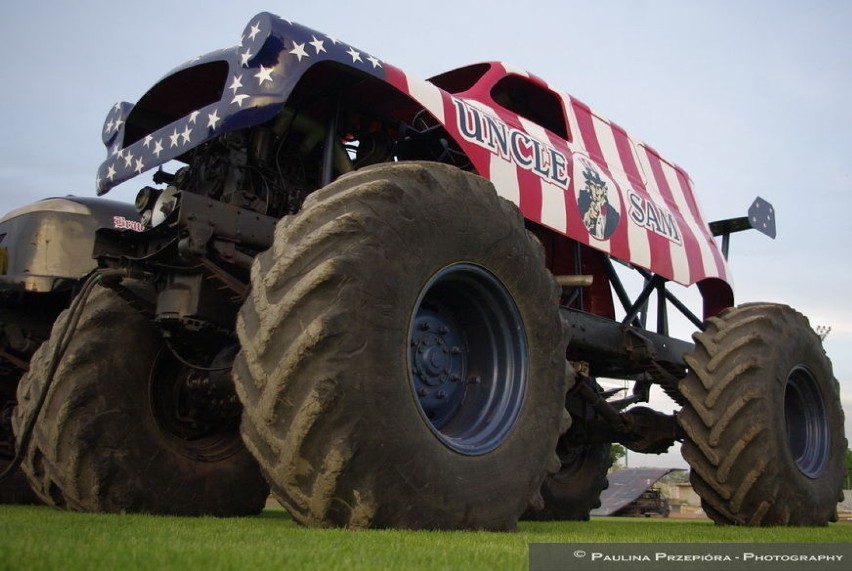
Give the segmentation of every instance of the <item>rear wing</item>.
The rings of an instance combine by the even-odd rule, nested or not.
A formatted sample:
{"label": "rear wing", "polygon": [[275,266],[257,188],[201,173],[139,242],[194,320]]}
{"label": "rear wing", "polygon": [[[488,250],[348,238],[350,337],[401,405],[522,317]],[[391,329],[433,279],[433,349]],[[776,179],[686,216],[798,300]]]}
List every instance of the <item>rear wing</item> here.
{"label": "rear wing", "polygon": [[747,216],[716,221],[709,224],[713,236],[722,236],[722,250],[725,260],[729,259],[730,235],[737,232],[754,229],[773,239],[776,237],[775,211],[771,203],[761,198],[757,197],[750,207]]}

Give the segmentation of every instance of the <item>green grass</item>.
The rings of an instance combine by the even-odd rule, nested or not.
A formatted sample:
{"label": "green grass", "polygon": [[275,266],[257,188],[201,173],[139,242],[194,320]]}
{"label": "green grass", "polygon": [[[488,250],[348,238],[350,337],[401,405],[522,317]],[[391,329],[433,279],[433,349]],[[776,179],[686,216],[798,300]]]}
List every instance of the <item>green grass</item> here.
{"label": "green grass", "polygon": [[0,569],[52,570],[97,569],[200,569],[207,571],[223,569],[320,569],[324,570],[427,569],[527,569],[528,543],[673,542],[852,542],[852,524],[840,523],[823,528],[741,528],[714,526],[710,521],[631,518],[597,518],[589,522],[521,523],[519,533],[459,532],[413,532],[392,530],[354,531],[331,529],[305,529],[294,523],[283,509],[266,509],[259,517],[226,519],[66,513],[45,507],[0,506]]}

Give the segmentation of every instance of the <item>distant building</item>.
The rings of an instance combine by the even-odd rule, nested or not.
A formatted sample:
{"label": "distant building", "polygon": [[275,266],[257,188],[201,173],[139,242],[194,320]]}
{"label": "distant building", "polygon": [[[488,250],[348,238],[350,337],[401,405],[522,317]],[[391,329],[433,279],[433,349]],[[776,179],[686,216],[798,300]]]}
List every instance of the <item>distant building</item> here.
{"label": "distant building", "polygon": [[659,483],[658,486],[669,500],[672,505],[687,505],[695,507],[701,507],[701,501],[700,497],[693,489],[689,482],[684,482],[680,483]]}

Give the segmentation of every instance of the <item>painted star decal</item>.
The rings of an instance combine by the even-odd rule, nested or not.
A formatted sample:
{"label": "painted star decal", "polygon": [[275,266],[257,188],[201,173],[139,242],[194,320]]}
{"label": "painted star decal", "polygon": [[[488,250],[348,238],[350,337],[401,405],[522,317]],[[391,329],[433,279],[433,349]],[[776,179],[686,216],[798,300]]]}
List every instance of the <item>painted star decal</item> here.
{"label": "painted star decal", "polygon": [[113,165],[112,164],[108,166],[107,175],[107,179],[112,180],[113,180],[114,177],[116,173],[116,171]]}
{"label": "painted star decal", "polygon": [[319,54],[321,52],[326,52],[323,41],[318,39],[314,36],[312,36],[312,42],[308,42],[313,46],[316,51],[316,54]]}
{"label": "painted star decal", "polygon": [[298,44],[300,43],[293,42],[294,47],[295,48],[288,53],[294,54],[297,58],[300,63],[303,57],[309,57],[309,54],[304,50],[305,43]]}
{"label": "painted star decal", "polygon": [[260,23],[259,21],[254,24],[251,27],[249,38],[253,42],[255,38],[258,33],[260,33]]}
{"label": "painted star decal", "polygon": [[241,64],[244,68],[249,66],[249,60],[254,56],[248,48],[244,53],[240,54],[241,58]]}
{"label": "painted star decal", "polygon": [[261,65],[258,73],[253,76],[258,78],[258,86],[262,85],[266,80],[272,82],[271,74],[274,68],[270,67],[271,68],[266,68],[265,66]]}
{"label": "painted star decal", "polygon": [[240,76],[234,75],[233,80],[231,84],[228,88],[232,90],[235,95],[237,93],[236,92],[239,88],[243,87],[241,80],[243,76],[242,74],[238,75]]}
{"label": "painted star decal", "polygon": [[354,48],[350,47],[350,49],[346,52],[352,57],[352,61],[354,64],[357,60],[358,61],[364,62],[363,61],[360,56],[360,52],[355,51]]}
{"label": "painted star decal", "polygon": [[159,156],[163,149],[162,143],[162,139],[160,139],[155,142],[153,151],[152,151],[154,155],[156,155],[158,159],[160,157]]}
{"label": "painted star decal", "polygon": [[134,156],[132,155],[129,151],[126,157],[124,157],[125,161],[125,167],[131,167],[133,163]]}
{"label": "painted star decal", "polygon": [[221,120],[218,116],[218,109],[214,109],[213,113],[208,113],[208,120],[207,127],[211,129],[215,130],[217,123]]}
{"label": "painted star decal", "polygon": [[238,104],[239,107],[242,107],[242,103],[245,98],[251,97],[247,94],[240,94],[234,96],[231,102],[232,104],[234,103]]}
{"label": "painted star decal", "polygon": [[197,111],[194,111],[190,114],[189,123],[195,123],[200,112],[196,110]]}
{"label": "painted star decal", "polygon": [[175,128],[172,135],[170,135],[170,148],[172,148],[178,146],[178,141],[180,137],[180,134],[178,133],[176,128]]}
{"label": "painted star decal", "polygon": [[383,67],[382,66],[380,60],[379,60],[373,56],[371,56],[367,57],[368,61],[372,63],[374,69],[378,67],[379,68]]}
{"label": "painted star decal", "polygon": [[142,172],[144,169],[144,165],[141,159],[136,159],[135,162],[135,167],[134,171],[138,174]]}
{"label": "painted star decal", "polygon": [[148,148],[153,139],[153,138],[150,134],[146,136],[143,142],[143,146],[146,148]]}
{"label": "painted star decal", "polygon": [[182,144],[187,144],[190,140],[190,136],[192,131],[189,127],[188,123],[184,130],[181,134],[181,136],[183,140]]}

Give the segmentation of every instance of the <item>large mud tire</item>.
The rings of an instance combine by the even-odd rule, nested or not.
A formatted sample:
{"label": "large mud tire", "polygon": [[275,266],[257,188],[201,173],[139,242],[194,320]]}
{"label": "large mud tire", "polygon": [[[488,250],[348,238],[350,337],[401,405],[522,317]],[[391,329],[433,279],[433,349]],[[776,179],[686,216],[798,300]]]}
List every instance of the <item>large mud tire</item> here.
{"label": "large mud tire", "polygon": [[562,328],[557,309],[559,290],[545,266],[541,246],[526,230],[516,206],[499,198],[488,181],[442,164],[398,163],[365,168],[342,178],[309,197],[300,213],[280,221],[272,249],[256,258],[252,272],[252,294],[239,315],[237,329],[242,349],[234,368],[237,389],[244,406],[242,433],[248,447],[257,457],[275,495],[299,523],[312,526],[511,530],[548,472],[557,470],[556,442],[570,421],[562,406],[568,382]]}
{"label": "large mud tire", "polygon": [[[269,491],[253,458],[241,443],[237,422],[210,437],[187,440],[167,431],[155,413],[152,368],[163,353],[163,343],[157,331],[113,291],[96,286],[82,312],[77,328],[57,369],[22,465],[34,491],[47,504],[69,510],[87,512],[136,512],[160,514],[233,516],[254,514],[262,510]],[[13,423],[18,439],[45,385],[55,338],[70,317],[67,310],[57,320],[51,337],[36,352],[18,390],[18,408]],[[126,280],[139,294],[148,295],[145,285]]]}
{"label": "large mud tire", "polygon": [[696,349],[684,356],[691,371],[678,385],[687,403],[677,417],[687,436],[681,450],[691,469],[690,479],[708,515],[718,523],[757,526],[784,525],[823,525],[836,518],[836,504],[842,497],[842,484],[847,443],[843,431],[844,417],[839,398],[839,386],[818,336],[814,333],[805,317],[785,305],[750,304],[724,311],[719,317],[709,319],[705,331],[694,335]]}

